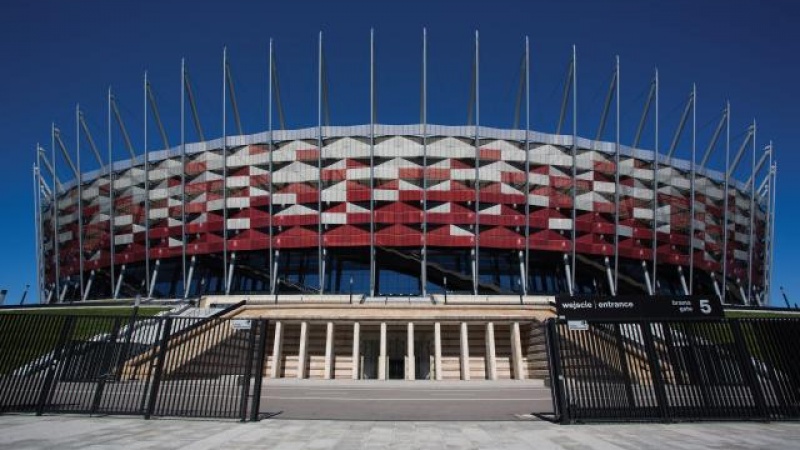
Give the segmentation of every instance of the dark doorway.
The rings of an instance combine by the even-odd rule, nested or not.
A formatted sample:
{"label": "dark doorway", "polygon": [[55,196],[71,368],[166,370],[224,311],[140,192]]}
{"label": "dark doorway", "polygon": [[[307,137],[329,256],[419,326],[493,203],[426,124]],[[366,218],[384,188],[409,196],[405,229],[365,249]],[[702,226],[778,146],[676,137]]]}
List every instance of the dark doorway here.
{"label": "dark doorway", "polygon": [[404,379],[404,366],[405,366],[403,358],[389,358],[389,379]]}
{"label": "dark doorway", "polygon": [[388,363],[388,379],[396,379],[401,380],[405,378],[406,339],[403,333],[390,333],[388,341],[387,355]]}

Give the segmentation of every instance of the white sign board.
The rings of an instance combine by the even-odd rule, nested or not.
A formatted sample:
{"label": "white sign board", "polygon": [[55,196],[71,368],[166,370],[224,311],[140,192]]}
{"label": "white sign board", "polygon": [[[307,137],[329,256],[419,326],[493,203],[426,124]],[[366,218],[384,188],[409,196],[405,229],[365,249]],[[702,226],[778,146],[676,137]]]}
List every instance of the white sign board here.
{"label": "white sign board", "polygon": [[251,319],[234,319],[231,321],[231,325],[234,330],[247,330],[251,329]]}
{"label": "white sign board", "polygon": [[588,324],[586,320],[571,320],[566,323],[568,323],[568,327],[570,331],[585,331],[589,328]]}

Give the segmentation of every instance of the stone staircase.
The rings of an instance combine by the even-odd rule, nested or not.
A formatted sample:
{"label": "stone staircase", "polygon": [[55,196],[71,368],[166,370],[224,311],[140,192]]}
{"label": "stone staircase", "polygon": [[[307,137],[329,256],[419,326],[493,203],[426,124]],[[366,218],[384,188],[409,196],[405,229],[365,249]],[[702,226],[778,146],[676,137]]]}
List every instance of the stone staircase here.
{"label": "stone staircase", "polygon": [[549,366],[547,354],[545,331],[545,326],[543,322],[535,320],[521,328],[523,347],[523,353],[524,367],[527,368],[526,379],[549,380]]}

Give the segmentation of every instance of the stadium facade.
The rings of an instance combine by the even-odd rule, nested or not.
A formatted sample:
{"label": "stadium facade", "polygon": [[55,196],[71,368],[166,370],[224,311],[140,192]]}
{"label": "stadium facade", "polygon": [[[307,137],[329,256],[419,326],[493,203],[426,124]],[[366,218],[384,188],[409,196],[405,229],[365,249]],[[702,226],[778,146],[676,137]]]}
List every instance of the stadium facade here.
{"label": "stadium facade", "polygon": [[[619,142],[619,68],[617,64],[597,140],[576,135],[576,62],[573,54],[557,133],[549,134],[522,127],[500,129],[481,126],[477,35],[473,123],[459,127],[427,123],[427,86],[423,75],[421,124],[332,126],[324,125],[324,63],[319,64],[319,125],[304,129],[273,129],[272,121],[275,63],[270,62],[270,123],[267,131],[251,135],[240,134],[153,151],[135,151],[109,92],[109,136],[115,117],[131,158],[115,162],[102,158],[81,113],[77,110],[77,164],[54,126],[51,151],[38,149],[35,173],[40,296],[47,303],[116,298],[203,298],[206,303],[231,303],[243,299],[269,306],[247,308],[246,312],[282,321],[273,339],[301,342],[290,374],[279,367],[275,376],[310,376],[308,353],[316,345],[340,346],[332,331],[344,325],[360,354],[405,354],[405,366],[390,368],[392,358],[348,363],[355,378],[412,372],[414,378],[448,378],[448,338],[455,349],[453,377],[535,376],[537,332],[528,322],[552,313],[549,302],[555,294],[703,294],[719,296],[726,303],[764,303],[769,296],[776,172],[771,145],[757,153],[755,123],[741,142],[730,142],[730,107],[725,108],[711,143],[703,150],[677,148],[684,126],[694,123],[696,96],[693,90],[670,148],[638,149],[642,128],[649,118],[658,128],[658,76],[653,80],[634,145]],[[85,174],[79,170],[81,140],[92,152],[100,168]],[[616,110],[617,142],[600,141],[609,110]],[[227,57],[223,77],[237,126],[239,121]],[[529,86],[527,54],[520,85],[525,87],[519,110],[526,117]],[[727,150],[725,167],[718,171],[708,167],[710,153]],[[193,94],[184,69],[182,103],[194,112]],[[58,181],[57,160],[65,161],[75,180]],[[151,94],[144,110],[150,107],[166,147],[167,140]],[[749,180],[732,177],[740,163],[752,165]],[[560,133],[572,98],[572,134]],[[328,359],[319,376],[342,376]],[[481,341],[472,351],[473,369],[469,369],[471,339]],[[403,327],[398,342],[392,341],[391,329]],[[193,117],[198,135],[203,135],[196,113]]]}

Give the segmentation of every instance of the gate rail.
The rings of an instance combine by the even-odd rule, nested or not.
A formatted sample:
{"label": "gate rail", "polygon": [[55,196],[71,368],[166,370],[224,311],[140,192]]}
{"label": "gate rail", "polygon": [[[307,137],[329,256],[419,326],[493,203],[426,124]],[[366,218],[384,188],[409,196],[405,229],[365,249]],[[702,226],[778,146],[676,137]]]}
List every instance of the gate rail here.
{"label": "gate rail", "polygon": [[797,345],[800,341],[800,319],[751,318],[701,321],[588,321],[585,327],[572,327],[564,320],[550,319],[545,323],[555,411],[560,423],[595,421],[767,420],[800,420],[800,360],[797,356]]}
{"label": "gate rail", "polygon": [[268,327],[267,319],[253,319],[111,316],[9,313],[0,315],[0,413],[13,412],[99,414],[202,417],[250,419],[257,421]]}

